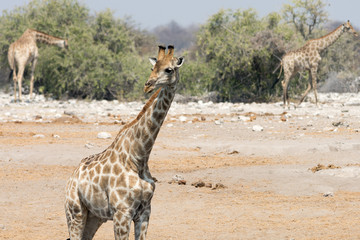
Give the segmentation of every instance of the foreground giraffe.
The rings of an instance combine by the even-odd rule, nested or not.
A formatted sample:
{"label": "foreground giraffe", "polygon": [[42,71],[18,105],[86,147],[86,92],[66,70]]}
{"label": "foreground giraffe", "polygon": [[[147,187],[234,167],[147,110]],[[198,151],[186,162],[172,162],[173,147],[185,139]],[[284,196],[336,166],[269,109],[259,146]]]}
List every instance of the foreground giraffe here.
{"label": "foreground giraffe", "polygon": [[[62,48],[68,48],[67,40],[55,37],[49,35],[36,30],[31,29],[27,29],[20,38],[10,45],[8,52],[8,60],[13,77],[14,85],[14,93],[15,101],[17,100],[16,93],[16,83],[18,83],[19,93],[19,100],[21,101],[22,80],[24,71],[27,64],[31,62],[32,66],[31,72],[30,87],[30,100],[32,97],[33,86],[34,80],[34,73],[38,57],[38,50],[36,42],[43,42],[50,45],[56,45]],[[18,67],[18,71],[16,75],[16,65]]]}
{"label": "foreground giraffe", "polygon": [[284,78],[282,82],[284,107],[284,109],[287,105],[289,109],[288,85],[290,78],[300,71],[305,70],[309,70],[309,79],[308,86],[302,97],[298,104],[299,106],[312,88],[313,88],[315,97],[316,104],[318,107],[316,84],[317,72],[319,63],[321,59],[320,53],[332,44],[345,32],[350,32],[357,36],[358,36],[356,32],[348,21],[347,23],[341,25],[330,33],[320,38],[307,41],[304,46],[296,50],[286,53],[283,57],[281,61],[281,66],[284,70]]}
{"label": "foreground giraffe", "polygon": [[106,220],[113,220],[115,240],[129,239],[131,222],[134,221],[135,239],[145,239],[149,221],[151,204],[150,203],[155,189],[155,185],[148,166],[148,159],[157,136],[174,97],[179,78],[179,69],[182,65],[184,60],[182,57],[178,58],[173,57],[174,47],[168,45],[168,52],[165,56],[165,47],[159,45],[158,59],[154,58],[149,59],[154,66],[150,76],[143,89],[147,93],[159,88],[150,98],[136,118],[122,128],[111,145],[101,153],[84,158],[67,183],[66,192],[65,209],[69,233],[71,240],[91,240],[98,229]]}

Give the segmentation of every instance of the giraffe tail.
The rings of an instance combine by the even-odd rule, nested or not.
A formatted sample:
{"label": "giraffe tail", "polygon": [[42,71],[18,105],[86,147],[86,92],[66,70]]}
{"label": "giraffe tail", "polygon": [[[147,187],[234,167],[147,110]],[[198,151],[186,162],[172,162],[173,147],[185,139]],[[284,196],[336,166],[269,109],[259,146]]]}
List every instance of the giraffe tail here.
{"label": "giraffe tail", "polygon": [[282,62],[280,62],[280,72],[278,76],[278,78],[279,80],[283,69],[283,67]]}
{"label": "giraffe tail", "polygon": [[14,70],[12,69],[10,69],[9,78],[8,77],[9,81],[12,77],[14,73],[13,74]]}
{"label": "giraffe tail", "polygon": [[277,78],[279,79],[281,75],[283,66],[282,67],[282,62],[280,62],[276,68],[272,73],[274,74],[279,68],[280,66],[280,72]]}

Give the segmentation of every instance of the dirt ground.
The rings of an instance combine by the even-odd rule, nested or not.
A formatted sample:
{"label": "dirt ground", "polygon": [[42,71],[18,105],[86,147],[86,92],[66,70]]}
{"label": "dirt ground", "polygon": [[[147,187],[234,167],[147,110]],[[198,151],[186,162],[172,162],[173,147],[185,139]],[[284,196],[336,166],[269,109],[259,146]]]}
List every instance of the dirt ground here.
{"label": "dirt ground", "polygon": [[[292,110],[290,115],[283,114],[281,106],[275,111],[254,114],[246,111],[223,115],[214,113],[185,115],[188,121],[178,121],[180,114],[167,118],[156,141],[149,162],[152,175],[158,179],[152,203],[152,211],[147,239],[171,239],[175,240],[206,239],[360,239],[360,119],[348,114],[359,106],[353,106],[345,111],[339,108],[334,118],[312,107],[305,112]],[[114,137],[122,126],[109,121],[99,122],[64,121],[42,122],[35,121],[0,121],[0,239],[68,239],[63,202],[66,181],[82,158],[101,151],[112,143],[112,139],[97,139],[97,132],[107,131]],[[113,239],[112,221],[108,221],[96,233],[95,239]],[[195,187],[190,184],[199,180],[219,187],[214,189],[207,187]],[[170,184],[175,175],[179,175],[186,181],[186,185]],[[261,125],[264,131],[253,131],[253,125]],[[266,109],[266,104],[258,107]],[[41,133],[43,137],[33,137]],[[238,120],[249,115],[248,119]]]}

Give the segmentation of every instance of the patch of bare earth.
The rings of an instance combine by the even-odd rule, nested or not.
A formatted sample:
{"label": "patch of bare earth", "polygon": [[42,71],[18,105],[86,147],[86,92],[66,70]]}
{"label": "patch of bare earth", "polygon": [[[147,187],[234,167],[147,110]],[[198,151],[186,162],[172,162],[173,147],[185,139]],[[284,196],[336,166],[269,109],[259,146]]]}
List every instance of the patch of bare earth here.
{"label": "patch of bare earth", "polygon": [[[185,123],[168,119],[164,124],[153,149],[149,164],[152,173],[158,180],[152,203],[152,212],[148,233],[148,239],[296,239],[360,239],[360,190],[359,177],[340,177],[318,173],[340,167],[351,166],[358,169],[359,144],[360,135],[349,128],[340,128],[336,131],[323,131],[324,126],[332,124],[327,118],[319,116],[310,125],[304,116],[286,119],[284,114],[248,114],[243,116],[253,116],[250,122],[235,122],[227,120],[216,126],[213,120],[226,117],[208,114],[201,120]],[[51,123],[40,123],[32,122],[0,124],[0,239],[66,239],[68,235],[63,204],[66,181],[82,158],[107,148],[121,127],[119,124],[93,124],[70,118]],[[103,224],[94,239],[113,239],[112,221]],[[219,188],[191,186],[198,181],[202,181],[206,184],[223,184]],[[98,139],[96,134],[102,130],[112,133],[112,139]],[[181,175],[186,184],[169,184],[174,175]],[[254,132],[251,128],[255,123],[264,126],[264,132]],[[44,134],[43,138],[34,138],[35,134]],[[92,148],[85,147],[86,143],[91,143]],[[200,120],[202,116],[193,115]],[[357,121],[350,125],[356,127]],[[325,196],[326,191],[333,194]]]}

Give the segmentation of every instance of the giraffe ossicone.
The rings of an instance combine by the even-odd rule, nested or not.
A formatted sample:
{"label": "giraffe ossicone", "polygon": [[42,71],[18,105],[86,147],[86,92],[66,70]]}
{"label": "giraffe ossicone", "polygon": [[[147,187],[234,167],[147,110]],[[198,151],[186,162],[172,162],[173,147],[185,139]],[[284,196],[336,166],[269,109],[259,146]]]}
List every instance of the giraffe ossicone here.
{"label": "giraffe ossicone", "polygon": [[[34,73],[38,58],[38,48],[35,42],[42,42],[51,45],[56,45],[62,48],[67,48],[68,44],[67,40],[55,37],[39,31],[32,29],[27,29],[22,35],[21,37],[11,44],[10,44],[8,52],[8,60],[10,68],[10,77],[13,76],[14,88],[14,100],[17,101],[16,92],[16,88],[18,83],[19,93],[19,101],[21,101],[22,89],[22,80],[25,67],[28,63],[32,64],[30,83],[30,93],[29,97],[31,100],[33,91],[34,77]],[[18,68],[18,72],[16,74],[16,67]]]}
{"label": "giraffe ossicone", "polygon": [[148,166],[149,157],[156,138],[173,100],[179,79],[179,70],[185,59],[181,57],[177,58],[173,56],[174,48],[171,44],[166,55],[164,46],[159,46],[158,58],[151,58],[150,61],[153,65],[153,69],[144,87],[146,93],[155,91],[146,103],[136,118],[121,129],[112,144],[102,152],[82,159],[80,164],[68,181],[66,188],[65,210],[70,240],[92,239],[99,227],[108,220],[113,220],[115,239],[129,239],[130,227],[134,221],[135,239],[145,239],[147,231],[151,209],[151,200],[156,187]]}
{"label": "giraffe ossicone", "polygon": [[320,53],[335,42],[345,32],[350,32],[357,36],[358,36],[355,30],[351,25],[349,21],[347,22],[341,25],[333,31],[326,35],[317,39],[307,41],[305,45],[300,48],[296,50],[290,51],[284,55],[281,61],[281,68],[279,77],[280,77],[282,68],[284,71],[284,78],[282,81],[284,109],[287,105],[289,109],[290,107],[288,93],[288,89],[290,78],[300,71],[307,70],[309,73],[309,79],[308,86],[301,98],[298,104],[299,106],[312,88],[314,91],[316,105],[318,106],[317,92],[316,88],[317,72],[319,64],[321,60]]}

